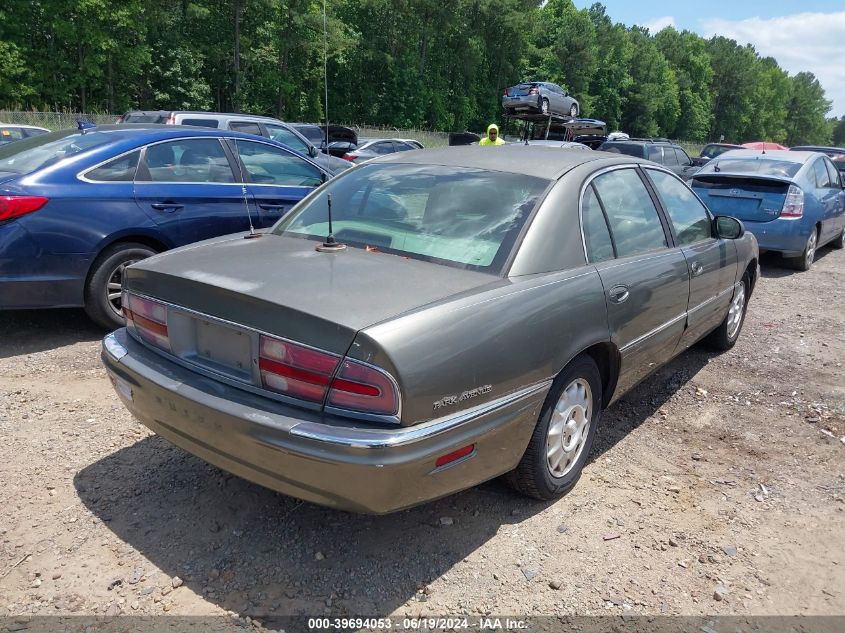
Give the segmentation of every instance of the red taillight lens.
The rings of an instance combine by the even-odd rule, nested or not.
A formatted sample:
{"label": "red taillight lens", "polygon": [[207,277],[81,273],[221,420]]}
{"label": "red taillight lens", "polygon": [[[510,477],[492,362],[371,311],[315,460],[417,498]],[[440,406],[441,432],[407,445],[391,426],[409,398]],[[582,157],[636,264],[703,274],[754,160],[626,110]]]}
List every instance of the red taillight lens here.
{"label": "red taillight lens", "polygon": [[329,406],[356,411],[384,415],[393,415],[398,413],[398,404],[399,398],[395,382],[384,372],[376,368],[347,359],[343,363],[334,381],[332,382],[327,402]]}
{"label": "red taillight lens", "polygon": [[39,210],[47,203],[49,199],[45,197],[33,196],[22,196],[9,195],[5,196],[0,196],[0,221],[12,219]]}
{"label": "red taillight lens", "polygon": [[345,160],[352,161],[357,157],[355,154],[351,153],[346,153],[341,157]]}
{"label": "red taillight lens", "polygon": [[507,87],[506,89],[505,87],[503,90],[503,96],[509,96]]}
{"label": "red taillight lens", "polygon": [[782,218],[800,218],[803,216],[804,204],[804,194],[802,190],[795,185],[790,185],[784,203],[780,216]]}
{"label": "red taillight lens", "polygon": [[125,292],[122,296],[122,308],[128,327],[138,334],[142,340],[163,350],[170,352],[170,344],[167,323],[167,307],[161,303]]}
{"label": "red taillight lens", "polygon": [[175,115],[170,115],[167,122],[168,125],[176,125],[176,119]]}
{"label": "red taillight lens", "polygon": [[331,378],[339,361],[338,357],[268,336],[260,335],[260,346],[259,365],[263,387],[268,389],[289,396],[319,403],[323,401]]}
{"label": "red taillight lens", "polygon": [[471,454],[475,449],[475,443],[470,445],[466,446],[438,458],[435,463],[435,467],[440,467],[458,460]]}

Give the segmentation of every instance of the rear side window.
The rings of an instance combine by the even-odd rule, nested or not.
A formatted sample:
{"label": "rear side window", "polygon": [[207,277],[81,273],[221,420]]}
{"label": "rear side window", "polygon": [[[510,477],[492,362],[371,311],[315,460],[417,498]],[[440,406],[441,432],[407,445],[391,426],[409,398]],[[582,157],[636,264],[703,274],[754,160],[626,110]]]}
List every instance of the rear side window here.
{"label": "rear side window", "polygon": [[663,148],[658,146],[648,146],[648,160],[649,160],[663,164],[665,164],[663,152]]}
{"label": "rear side window", "polygon": [[24,131],[20,128],[0,128],[0,144],[12,142],[25,138]]}
{"label": "rear side window", "polygon": [[813,166],[816,183],[817,188],[830,188],[832,185],[826,168],[824,159],[818,159]]}
{"label": "rear side window", "polygon": [[666,236],[657,211],[645,186],[637,173],[634,169],[619,169],[597,176],[593,182],[597,196],[607,216],[618,256],[624,257],[668,247]]}
{"label": "rear side window", "polygon": [[144,160],[148,177],[143,179],[155,182],[211,183],[231,183],[236,181],[224,149],[217,138],[203,138],[201,139],[186,139],[152,145],[146,148]]}
{"label": "rear side window", "polygon": [[215,119],[205,118],[193,119],[189,118],[185,118],[180,121],[180,125],[186,125],[204,127],[212,128],[217,129],[219,126],[219,120]]}
{"label": "rear side window", "polygon": [[582,204],[582,222],[587,258],[590,263],[595,263],[615,258],[613,246],[609,230],[606,221],[605,216],[592,185],[590,185],[585,192]]}
{"label": "rear side window", "polygon": [[677,158],[679,164],[683,166],[689,165],[691,164],[691,160],[687,154],[682,149],[678,148],[674,148],[674,151]]}
{"label": "rear side window", "polygon": [[129,154],[116,158],[85,174],[85,178],[92,181],[103,182],[125,182],[134,180],[139,160],[140,149]]}
{"label": "rear side window", "polygon": [[670,218],[680,245],[688,245],[712,237],[710,220],[705,208],[688,187],[670,174],[647,168],[647,173],[651,179]]}
{"label": "rear side window", "polygon": [[252,182],[258,184],[307,187],[316,187],[322,183],[322,173],[318,168],[299,156],[268,144],[236,139],[232,139],[237,152]]}
{"label": "rear side window", "polygon": [[839,173],[832,163],[831,161],[825,160],[825,165],[827,169],[829,178],[831,183],[831,187],[836,188],[841,188]]}
{"label": "rear side window", "polygon": [[229,124],[229,129],[235,131],[262,136],[262,133],[260,127],[257,123],[245,121],[231,121]]}
{"label": "rear side window", "polygon": [[376,143],[367,148],[368,150],[380,155],[383,154],[394,153],[394,150],[392,142],[384,142]]}

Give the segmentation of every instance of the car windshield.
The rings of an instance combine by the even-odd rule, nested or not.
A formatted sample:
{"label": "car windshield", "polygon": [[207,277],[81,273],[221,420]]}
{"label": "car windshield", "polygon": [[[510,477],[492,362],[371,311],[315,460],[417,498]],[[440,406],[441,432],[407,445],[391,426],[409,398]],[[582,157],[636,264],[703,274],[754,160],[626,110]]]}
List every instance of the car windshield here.
{"label": "car windshield", "polygon": [[605,151],[613,153],[625,154],[633,157],[642,158],[644,157],[644,145],[623,143],[605,143],[600,148],[601,151]]}
{"label": "car windshield", "polygon": [[412,164],[373,164],[359,167],[336,179],[309,198],[274,228],[273,233],[323,241],[328,233],[328,195],[331,194],[334,236],[341,242],[353,247],[382,251],[456,267],[500,274],[521,230],[549,184],[547,180],[531,176],[474,169]]}
{"label": "car windshield", "polygon": [[802,163],[775,159],[739,157],[737,158],[719,158],[712,160],[703,167],[696,175],[703,175],[711,173],[749,174],[791,178],[795,176],[802,167]]}
{"label": "car windshield", "polygon": [[26,174],[42,168],[80,152],[94,148],[115,140],[114,135],[91,131],[84,134],[75,130],[64,130],[34,137],[0,147],[0,172],[8,172],[22,174]]}

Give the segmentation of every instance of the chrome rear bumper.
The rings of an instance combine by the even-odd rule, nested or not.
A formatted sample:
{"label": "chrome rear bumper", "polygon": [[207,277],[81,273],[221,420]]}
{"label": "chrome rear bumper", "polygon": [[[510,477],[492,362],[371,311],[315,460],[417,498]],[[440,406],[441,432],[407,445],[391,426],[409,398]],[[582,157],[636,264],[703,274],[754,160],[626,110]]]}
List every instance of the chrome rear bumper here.
{"label": "chrome rear bumper", "polygon": [[[286,494],[331,507],[366,513],[387,513],[463,490],[515,468],[529,440],[550,384],[550,380],[464,411],[412,427],[381,428],[291,406],[215,381],[170,361],[130,338],[124,329],[104,338],[102,356],[108,374],[125,405],[144,425],[181,448],[231,473]],[[436,458],[473,443],[476,450],[459,460],[437,468]]]}

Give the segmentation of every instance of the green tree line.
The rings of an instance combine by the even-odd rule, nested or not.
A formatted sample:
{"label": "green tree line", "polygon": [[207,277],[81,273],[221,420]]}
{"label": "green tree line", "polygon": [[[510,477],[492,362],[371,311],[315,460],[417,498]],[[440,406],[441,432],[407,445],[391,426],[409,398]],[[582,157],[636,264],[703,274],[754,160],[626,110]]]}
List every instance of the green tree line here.
{"label": "green tree line", "polygon": [[695,33],[668,28],[654,34],[641,27],[615,23],[601,4],[579,10],[568,0],[327,0],[325,45],[322,0],[5,0],[0,8],[0,108],[116,112],[132,109],[207,109],[261,113],[289,120],[323,120],[323,71],[327,61],[330,120],[443,130],[478,129],[502,117],[500,101],[503,88],[528,79],[555,81],[579,98],[583,113],[637,136],[658,135],[689,140],[771,140],[787,143],[829,143],[845,136],[845,122],[826,118],[831,106],[818,80],[809,71],[790,76],[773,58],[760,56],[753,47],[722,37],[705,39]]}

